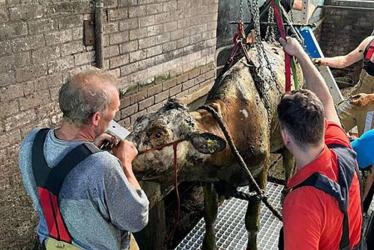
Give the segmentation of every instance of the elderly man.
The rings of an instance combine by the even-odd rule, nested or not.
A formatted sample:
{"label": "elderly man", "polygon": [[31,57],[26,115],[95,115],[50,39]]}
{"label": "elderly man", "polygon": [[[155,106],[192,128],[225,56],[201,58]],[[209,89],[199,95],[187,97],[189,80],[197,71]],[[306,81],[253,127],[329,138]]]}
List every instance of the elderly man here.
{"label": "elderly man", "polygon": [[105,140],[113,141],[110,135],[104,133],[109,123],[114,117],[120,106],[119,94],[115,85],[117,80],[109,74],[98,70],[81,72],[67,80],[60,89],[59,96],[59,103],[63,116],[63,120],[61,126],[55,129],[33,129],[24,140],[20,148],[19,159],[20,168],[27,193],[31,196],[35,208],[40,219],[37,231],[40,240],[47,248],[65,244],[82,249],[129,249],[130,232],[135,232],[144,228],[148,221],[148,200],[141,188],[132,170],[132,160],[137,156],[137,151],[132,143],[125,141],[121,141],[112,149],[113,155],[106,151],[98,150]]}

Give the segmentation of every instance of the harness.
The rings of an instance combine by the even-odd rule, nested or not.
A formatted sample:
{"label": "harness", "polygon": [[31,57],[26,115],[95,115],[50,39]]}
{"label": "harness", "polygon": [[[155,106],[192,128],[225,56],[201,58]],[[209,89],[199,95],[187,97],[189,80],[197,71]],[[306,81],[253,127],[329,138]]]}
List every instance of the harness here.
{"label": "harness", "polygon": [[[332,196],[337,200],[339,205],[339,209],[343,214],[343,221],[342,226],[343,230],[339,245],[339,250],[347,250],[351,249],[350,247],[349,232],[348,209],[349,199],[349,190],[354,176],[355,168],[351,166],[356,166],[355,153],[350,149],[341,145],[333,144],[327,146],[331,149],[336,153],[338,162],[338,183],[332,180],[326,176],[317,172],[314,173],[301,183],[294,187],[292,190],[306,186],[310,186],[320,190]],[[282,239],[280,239],[280,243],[283,244]]]}
{"label": "harness", "polygon": [[53,168],[48,167],[43,151],[45,139],[50,129],[44,128],[37,132],[32,148],[32,168],[39,197],[40,205],[48,228],[49,236],[54,239],[65,242],[70,244],[72,242],[72,238],[66,227],[60,211],[58,197],[60,191],[65,178],[69,174],[71,170],[90,155],[100,151],[100,150],[93,145],[88,143],[84,143],[78,146],[71,151]]}
{"label": "harness", "polygon": [[374,37],[369,43],[367,47],[366,47],[364,52],[363,67],[370,75],[374,75],[374,63],[370,61],[374,53]]}

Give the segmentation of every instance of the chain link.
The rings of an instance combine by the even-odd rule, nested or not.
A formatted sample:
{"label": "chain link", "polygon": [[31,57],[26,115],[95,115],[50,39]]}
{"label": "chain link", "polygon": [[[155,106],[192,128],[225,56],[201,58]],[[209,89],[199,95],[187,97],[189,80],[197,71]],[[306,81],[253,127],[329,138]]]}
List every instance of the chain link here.
{"label": "chain link", "polygon": [[248,4],[250,10],[256,33],[256,40],[255,44],[258,57],[259,65],[259,76],[263,79],[264,83],[267,83],[264,90],[267,91],[274,84],[269,84],[269,81],[265,81],[264,77],[265,75],[263,71],[264,71],[262,63],[262,58],[264,58],[266,63],[266,67],[269,71],[271,75],[271,79],[268,80],[270,80],[274,83],[277,89],[281,94],[283,92],[280,88],[279,82],[273,70],[266,52],[261,40],[260,25],[259,11],[258,0],[253,0],[253,5],[251,0],[247,0]]}
{"label": "chain link", "polygon": [[[282,93],[278,80],[273,70],[263,44],[261,40],[260,21],[259,9],[258,0],[247,0],[248,5],[254,26],[255,31],[256,35],[255,47],[257,52],[258,66],[256,70],[251,69],[252,77],[254,78],[255,84],[263,101],[268,114],[268,121],[270,125],[272,120],[271,103],[270,96],[267,94],[271,88],[272,90],[274,84],[279,93]],[[266,77],[265,71],[265,67],[269,72],[271,77]],[[263,59],[265,59],[266,65],[264,67],[263,63]],[[270,130],[271,125],[268,129]]]}
{"label": "chain link", "polygon": [[239,16],[240,20],[243,21],[243,1],[245,0],[240,0],[240,4],[239,11],[240,11]]}
{"label": "chain link", "polygon": [[275,42],[275,36],[274,25],[272,25],[274,21],[274,10],[272,6],[270,6],[268,12],[268,21],[267,19],[268,24],[266,30],[265,40],[271,42]]}

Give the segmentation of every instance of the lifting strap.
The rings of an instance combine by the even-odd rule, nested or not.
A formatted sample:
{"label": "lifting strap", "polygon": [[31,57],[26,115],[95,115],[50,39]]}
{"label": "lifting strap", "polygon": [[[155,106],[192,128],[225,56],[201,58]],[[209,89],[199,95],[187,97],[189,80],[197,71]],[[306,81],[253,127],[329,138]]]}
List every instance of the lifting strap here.
{"label": "lifting strap", "polygon": [[82,143],[71,151],[53,168],[48,167],[44,154],[44,144],[47,134],[50,129],[46,128],[38,131],[34,140],[32,148],[32,168],[39,197],[40,204],[49,232],[49,236],[55,239],[70,243],[72,242],[72,238],[67,229],[62,217],[59,207],[58,196],[64,180],[71,170],[82,161],[92,154],[101,151],[91,143]]}
{"label": "lifting strap", "polygon": [[294,187],[293,190],[305,186],[311,186],[320,190],[334,197],[338,202],[340,211],[343,213],[343,223],[342,228],[343,230],[339,249],[344,250],[350,250],[349,231],[348,211],[349,195],[349,189],[351,185],[355,171],[354,167],[355,161],[354,153],[348,148],[341,145],[327,145],[337,154],[339,176],[338,174],[338,183],[332,180],[326,176],[317,172],[313,174],[300,184]]}
{"label": "lifting strap", "polygon": [[369,43],[365,50],[364,55],[364,60],[370,60],[372,56],[374,53],[374,37]]}
{"label": "lifting strap", "polygon": [[[279,10],[279,0],[273,0],[271,1],[274,12],[274,15],[278,29],[280,36],[284,39],[286,39],[286,34],[284,26],[282,17]],[[291,56],[287,53],[285,51],[285,81],[286,79],[285,86],[285,91],[288,92],[291,90]]]}

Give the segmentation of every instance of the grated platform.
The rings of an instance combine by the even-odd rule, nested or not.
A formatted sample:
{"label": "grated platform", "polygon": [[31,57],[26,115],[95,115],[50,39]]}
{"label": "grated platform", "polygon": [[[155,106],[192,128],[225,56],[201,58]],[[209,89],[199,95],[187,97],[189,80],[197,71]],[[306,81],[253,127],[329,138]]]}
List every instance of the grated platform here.
{"label": "grated platform", "polygon": [[[233,198],[227,200],[219,207],[217,219],[215,225],[217,245],[217,249],[233,250],[246,249],[247,241],[247,232],[245,228],[244,219],[248,202],[238,199]],[[261,207],[260,226],[260,230],[257,237],[258,243],[258,249],[270,250],[273,249],[278,249],[278,241],[279,233],[282,223],[277,218],[273,216],[269,209],[268,210],[263,204]],[[201,249],[203,238],[205,231],[205,224],[204,219],[201,219],[191,231],[179,244],[175,249],[178,250],[182,250]],[[269,182],[267,186],[267,193],[270,203],[279,210],[281,207],[280,202],[281,192],[284,186]],[[248,191],[247,187],[241,187],[239,191]]]}

